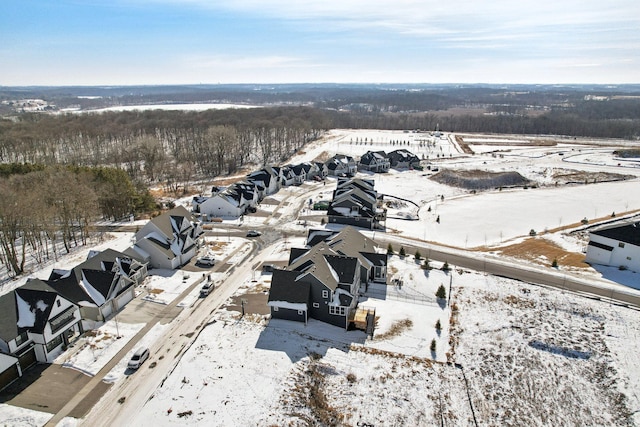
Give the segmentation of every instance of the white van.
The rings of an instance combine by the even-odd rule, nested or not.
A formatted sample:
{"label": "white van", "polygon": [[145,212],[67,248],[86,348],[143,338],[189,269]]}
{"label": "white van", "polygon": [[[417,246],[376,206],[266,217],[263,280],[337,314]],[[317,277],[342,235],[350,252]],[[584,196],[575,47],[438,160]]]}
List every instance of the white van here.
{"label": "white van", "polygon": [[128,363],[128,368],[133,369],[137,369],[148,359],[149,355],[149,349],[145,347],[139,347],[136,351]]}

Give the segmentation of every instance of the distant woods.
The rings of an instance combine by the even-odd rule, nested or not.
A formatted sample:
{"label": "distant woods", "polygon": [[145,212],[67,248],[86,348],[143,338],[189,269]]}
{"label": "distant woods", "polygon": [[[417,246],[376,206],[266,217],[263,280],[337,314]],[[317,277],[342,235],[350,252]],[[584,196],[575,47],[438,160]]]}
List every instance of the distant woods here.
{"label": "distant woods", "polygon": [[168,111],[114,112],[95,114],[40,115],[24,114],[12,121],[6,120],[0,121],[0,163],[38,163],[46,165],[107,166],[125,170],[134,181],[149,184],[160,182],[166,183],[171,187],[178,187],[198,177],[209,177],[232,173],[249,163],[267,164],[283,161],[306,143],[320,136],[331,125],[327,117],[317,109],[300,108],[271,108],[216,110],[197,112]]}
{"label": "distant woods", "polygon": [[[0,163],[111,167],[125,171],[136,185],[162,184],[177,194],[195,180],[235,173],[245,167],[283,162],[307,143],[320,137],[324,131],[333,128],[361,128],[398,130],[413,129],[467,132],[531,134],[634,139],[640,138],[640,99],[613,99],[606,101],[585,101],[580,93],[567,100],[565,95],[520,95],[511,98],[507,94],[493,95],[482,92],[441,95],[387,91],[383,93],[372,91],[368,95],[355,92],[338,100],[336,93],[331,99],[314,102],[326,108],[298,107],[275,107],[217,110],[194,112],[158,110],[49,115],[23,113],[0,121]],[[410,111],[413,106],[417,108],[430,99],[431,112]],[[533,111],[529,103],[543,104]]]}

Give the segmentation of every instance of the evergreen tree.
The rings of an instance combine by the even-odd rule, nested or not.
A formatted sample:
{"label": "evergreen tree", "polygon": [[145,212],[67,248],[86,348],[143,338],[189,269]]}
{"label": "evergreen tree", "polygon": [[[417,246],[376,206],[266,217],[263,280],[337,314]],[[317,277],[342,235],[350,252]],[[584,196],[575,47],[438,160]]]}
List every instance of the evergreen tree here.
{"label": "evergreen tree", "polygon": [[446,290],[443,284],[441,284],[438,288],[436,294],[435,294],[438,299],[446,299]]}

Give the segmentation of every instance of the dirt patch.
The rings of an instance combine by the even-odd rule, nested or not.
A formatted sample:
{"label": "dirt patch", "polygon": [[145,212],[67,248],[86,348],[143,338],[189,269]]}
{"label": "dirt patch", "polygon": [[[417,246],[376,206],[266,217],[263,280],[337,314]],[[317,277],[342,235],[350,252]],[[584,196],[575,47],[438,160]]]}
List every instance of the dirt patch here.
{"label": "dirt patch", "polygon": [[375,340],[383,340],[395,337],[411,329],[414,323],[409,319],[402,319],[394,322],[388,331],[384,333],[375,335]]}
{"label": "dirt patch", "polygon": [[532,182],[515,171],[501,172],[493,172],[478,170],[444,170],[434,175],[430,176],[431,179],[441,184],[472,190],[484,190],[505,187],[524,187],[532,184]]}
{"label": "dirt patch", "polygon": [[463,136],[457,135],[456,134],[455,139],[456,141],[463,151],[464,153],[474,155],[472,154],[476,154],[474,152],[464,140]]}
{"label": "dirt patch", "polygon": [[265,288],[262,292],[254,293],[256,292],[246,293],[242,295],[234,296],[231,299],[231,303],[222,307],[223,308],[229,311],[235,311],[242,314],[242,301],[245,300],[244,309],[245,314],[254,314],[265,315],[270,314],[270,309],[267,305],[268,295],[268,290]]}
{"label": "dirt patch", "polygon": [[559,266],[573,267],[576,268],[587,269],[591,267],[584,262],[586,256],[581,253],[570,252],[565,250],[556,244],[543,238],[530,238],[520,243],[492,249],[483,248],[479,250],[497,252],[502,255],[530,261],[537,264],[550,266],[554,259],[557,260]]}
{"label": "dirt patch", "polygon": [[575,170],[559,169],[553,173],[552,177],[556,184],[583,184],[607,182],[628,180],[636,177],[633,175],[626,175],[604,172],[588,172]]}

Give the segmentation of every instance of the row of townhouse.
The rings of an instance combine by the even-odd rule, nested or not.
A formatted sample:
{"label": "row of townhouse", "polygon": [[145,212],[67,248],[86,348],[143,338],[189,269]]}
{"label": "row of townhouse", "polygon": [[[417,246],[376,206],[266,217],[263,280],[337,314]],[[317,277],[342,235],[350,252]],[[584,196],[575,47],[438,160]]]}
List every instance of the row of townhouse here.
{"label": "row of townhouse", "polygon": [[333,193],[333,198],[329,205],[327,213],[329,223],[351,225],[364,228],[373,229],[383,228],[383,224],[386,219],[386,210],[383,206],[383,196],[378,194],[374,187],[374,180],[369,179],[351,178],[338,178],[337,186]]}
{"label": "row of townhouse", "polygon": [[62,353],[71,342],[87,330],[94,329],[110,318],[135,297],[135,287],[143,282],[148,273],[149,266],[156,268],[176,268],[188,262],[197,252],[202,229],[185,208],[180,206],[149,221],[135,236],[135,245],[122,252],[110,249],[99,252],[91,250],[85,261],[68,270],[54,269],[47,279],[30,279],[23,285],[0,296],[0,390],[21,376],[23,371],[38,362],[49,363]]}
{"label": "row of townhouse", "polygon": [[301,184],[308,180],[315,179],[324,179],[328,173],[325,163],[311,162],[306,162],[296,165],[291,165],[280,167],[268,166],[247,175],[246,179],[233,184],[222,191],[215,191],[211,197],[198,196],[193,198],[192,203],[193,212],[200,214],[209,219],[216,218],[236,218],[255,209],[260,201],[269,195],[277,193],[282,187]]}
{"label": "row of townhouse", "polygon": [[388,261],[386,252],[381,250],[375,243],[352,227],[348,226],[339,231],[325,230],[309,230],[305,248],[293,248],[290,253],[288,266],[283,269],[274,269],[267,303],[273,318],[305,322],[312,318],[337,326],[347,328],[352,323],[357,309],[361,286],[371,282],[386,283]]}

